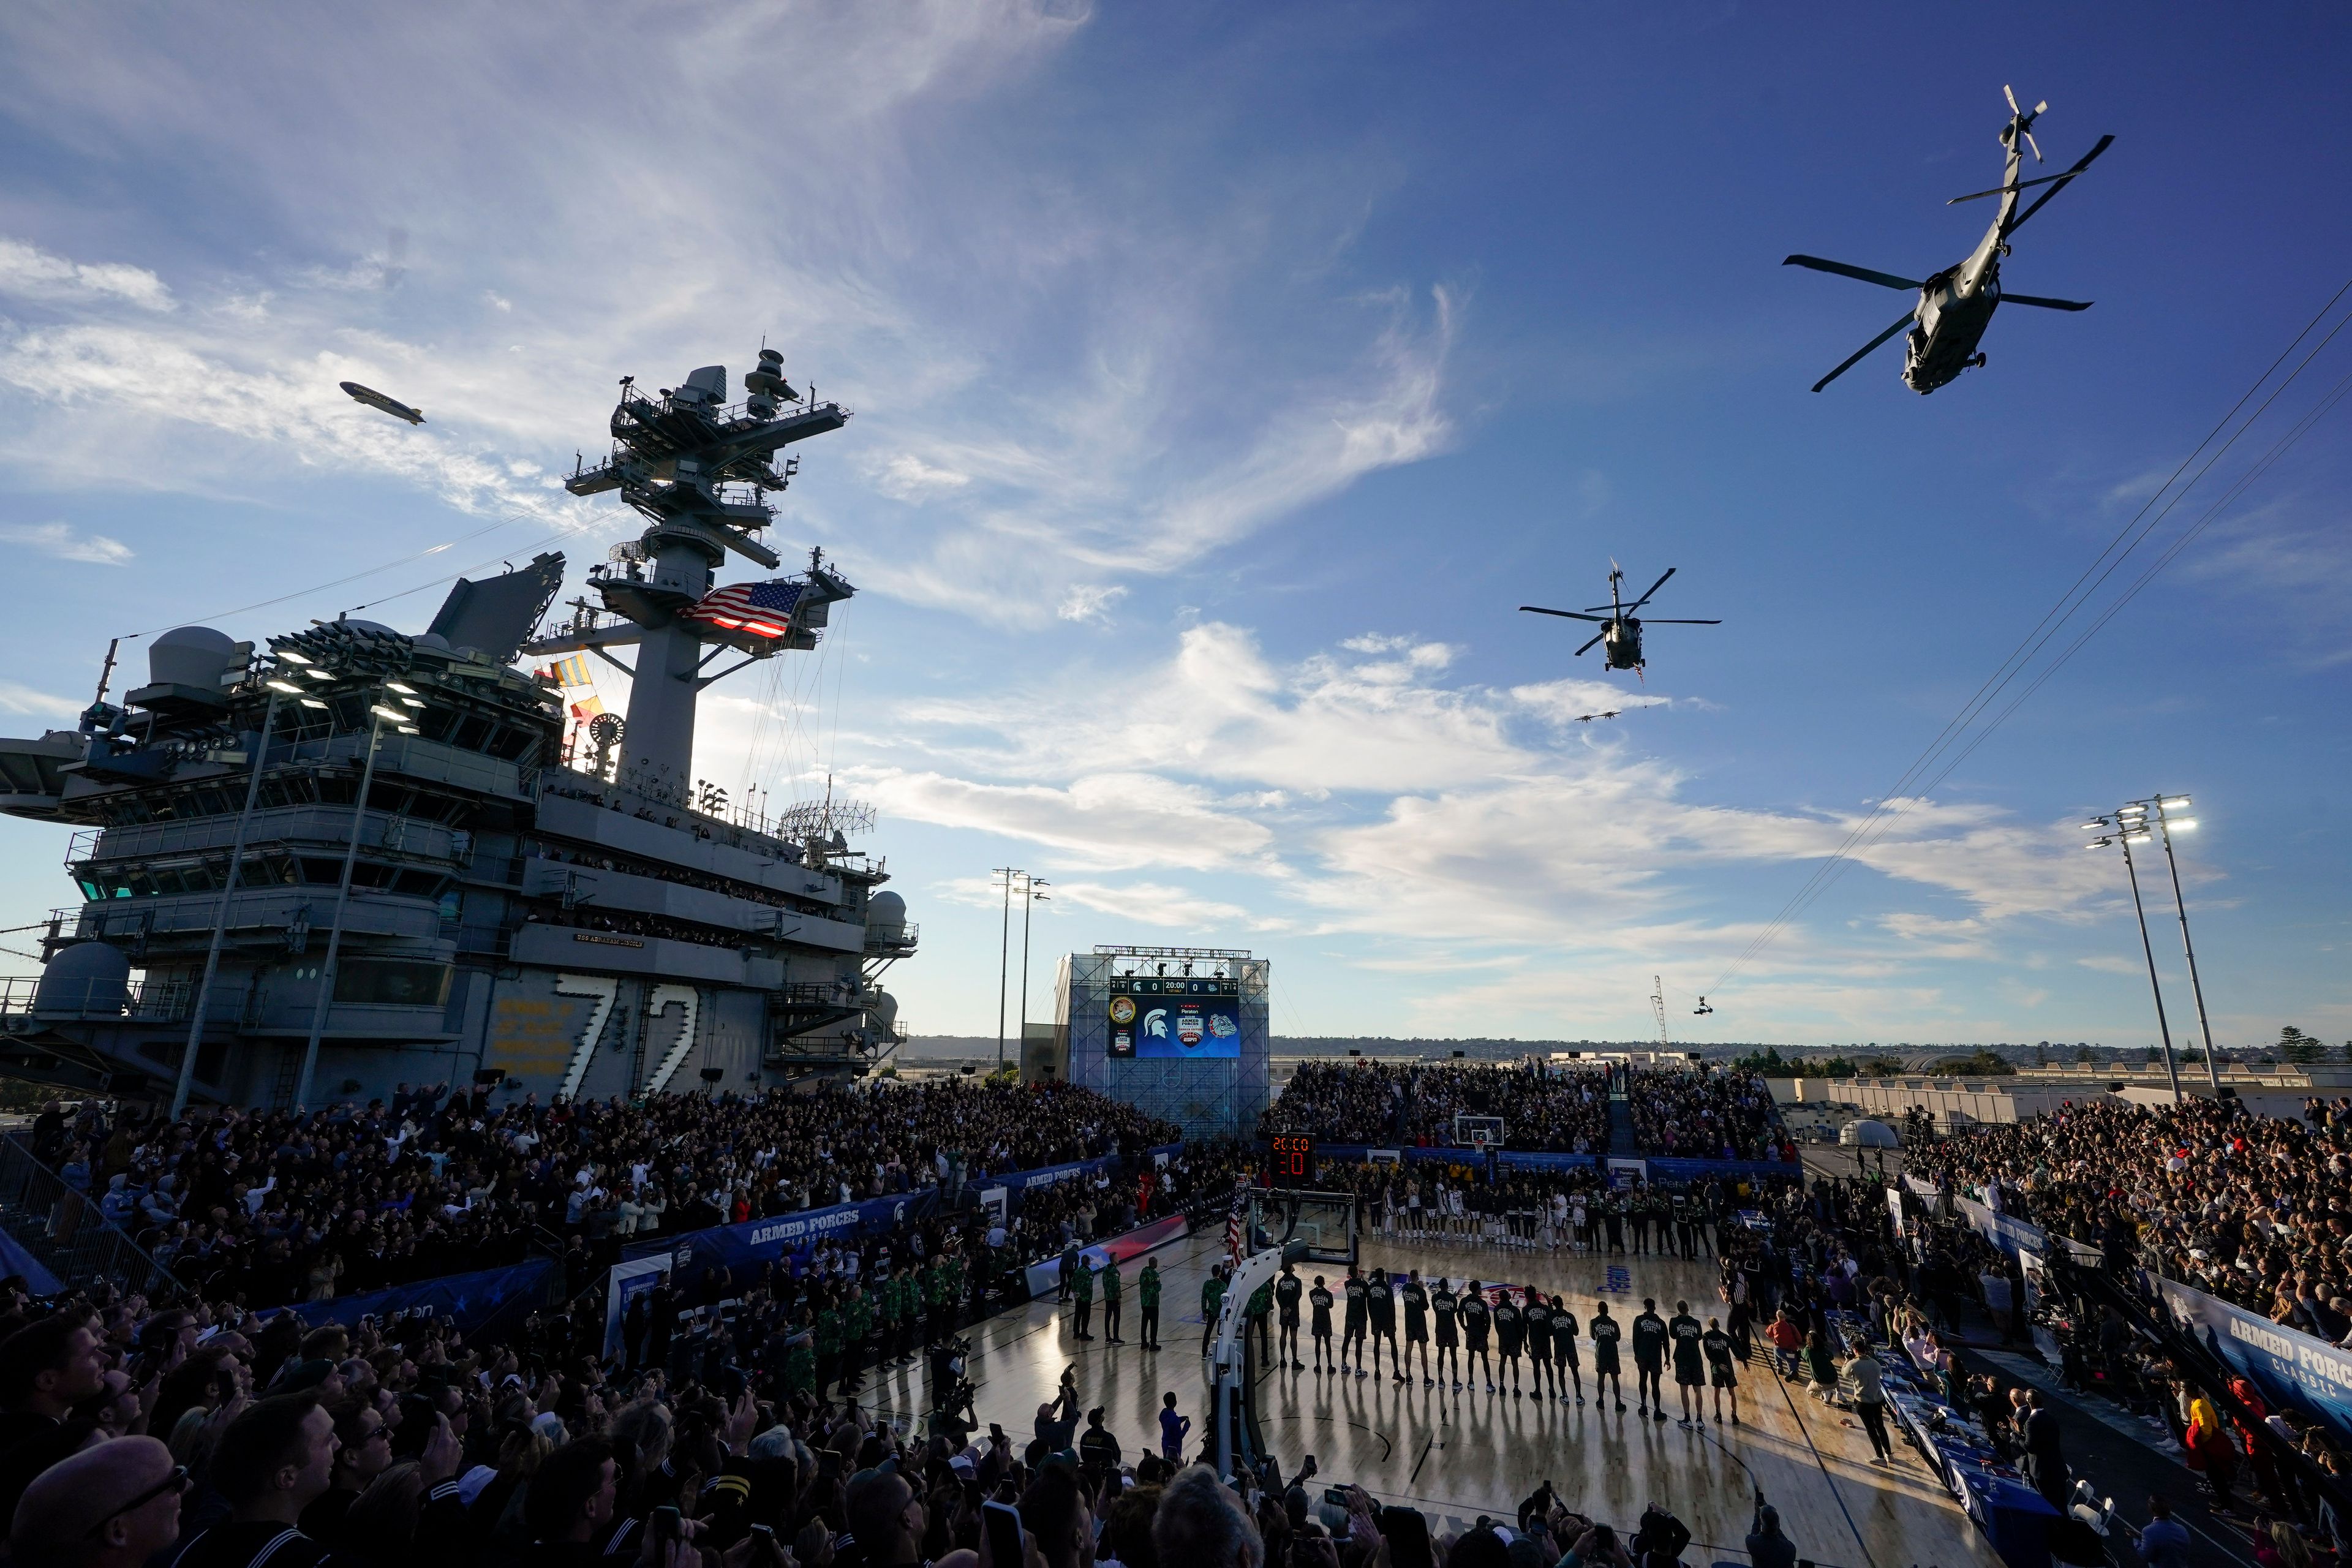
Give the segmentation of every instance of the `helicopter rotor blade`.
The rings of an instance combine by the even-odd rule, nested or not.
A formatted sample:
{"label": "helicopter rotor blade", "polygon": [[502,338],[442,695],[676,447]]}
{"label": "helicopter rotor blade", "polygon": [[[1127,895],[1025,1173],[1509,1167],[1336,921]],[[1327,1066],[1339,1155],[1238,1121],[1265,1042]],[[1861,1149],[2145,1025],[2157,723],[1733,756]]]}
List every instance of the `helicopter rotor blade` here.
{"label": "helicopter rotor blade", "polygon": [[1911,324],[1914,319],[1913,313],[1906,313],[1813,384],[1811,390],[1816,394],[1856,363]]}
{"label": "helicopter rotor blade", "polygon": [[1638,609],[1650,599],[1660,587],[1679,569],[1671,566],[1642,596],[1624,607],[1624,613],[1629,614]]}
{"label": "helicopter rotor blade", "polygon": [[2113,134],[2103,136],[2074,165],[2053,180],[2048,190],[2029,205],[2011,221],[2007,232],[2011,233],[2029,219],[2102,154],[2116,141]]}
{"label": "helicopter rotor blade", "polygon": [[2038,144],[2030,130],[2026,130],[2022,133],[2038,163],[2043,162],[2043,157],[2039,151]]}
{"label": "helicopter rotor blade", "polygon": [[2008,84],[2004,84],[2004,96],[2014,116],[2022,113],[2019,106],[2011,87]]}
{"label": "helicopter rotor blade", "polygon": [[1782,265],[1795,265],[1816,270],[1843,276],[1892,289],[1908,290],[1922,288],[1921,281],[1804,254],[1793,254],[1784,258]]}
{"label": "helicopter rotor blade", "polygon": [[1724,623],[1719,619],[1672,619],[1653,617],[1643,619],[1642,623],[1644,626],[1663,625],[1719,625]]}
{"label": "helicopter rotor blade", "polygon": [[1973,193],[1949,199],[1946,205],[1955,205],[1989,196],[1997,195],[2072,178],[2074,174],[2070,172],[2032,179]]}
{"label": "helicopter rotor blade", "polygon": [[1600,621],[1601,617],[1591,615],[1531,605],[1521,605],[1520,611],[1526,613],[1537,613],[1566,618],[1571,618],[1587,621]]}
{"label": "helicopter rotor blade", "polygon": [[2000,297],[2001,302],[2072,311],[2088,310],[2093,302],[2067,300],[2042,297],[2003,293]]}
{"label": "helicopter rotor blade", "polygon": [[1574,650],[1576,656],[1580,657],[1601,640],[1604,633],[1596,635],[1585,644]]}

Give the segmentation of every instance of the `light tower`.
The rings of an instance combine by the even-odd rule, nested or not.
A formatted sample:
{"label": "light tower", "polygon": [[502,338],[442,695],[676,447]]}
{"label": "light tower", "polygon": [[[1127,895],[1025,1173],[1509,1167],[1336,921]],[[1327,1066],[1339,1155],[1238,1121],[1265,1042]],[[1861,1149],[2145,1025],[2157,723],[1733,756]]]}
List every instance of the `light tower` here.
{"label": "light tower", "polygon": [[[800,579],[750,584],[725,603],[709,603],[715,574],[730,550],[771,571],[782,563],[757,537],[774,515],[766,494],[787,488],[798,459],[775,466],[773,455],[785,445],[842,428],[851,416],[837,405],[803,397],[782,378],[781,353],[762,348],[757,368],[745,375],[746,401],[730,406],[724,366],[697,368],[677,386],[648,397],[625,376],[610,424],[614,447],[600,464],[582,463],[565,481],[570,493],[584,497],[615,490],[651,524],[638,539],[619,544],[589,578],[614,621],[584,612],[562,632],[524,646],[530,655],[591,650],[633,678],[616,780],[643,793],[689,804],[697,705],[700,689],[749,663],[788,648],[813,648],[833,603],[855,592],[815,552]],[[711,661],[729,649],[747,656],[741,663],[706,674]],[[630,643],[639,649],[633,668],[608,650]]]}

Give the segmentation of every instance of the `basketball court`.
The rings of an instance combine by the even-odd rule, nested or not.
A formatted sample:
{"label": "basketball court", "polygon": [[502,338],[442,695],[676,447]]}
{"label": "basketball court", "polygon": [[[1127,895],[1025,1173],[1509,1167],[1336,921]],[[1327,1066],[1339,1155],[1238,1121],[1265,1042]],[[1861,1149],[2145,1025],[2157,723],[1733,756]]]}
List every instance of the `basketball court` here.
{"label": "basketball court", "polygon": [[[1422,1508],[1438,1531],[1467,1527],[1481,1514],[1510,1521],[1519,1502],[1548,1479],[1567,1505],[1629,1534],[1651,1502],[1673,1511],[1694,1533],[1688,1562],[1742,1559],[1757,1487],[1778,1510],[1800,1555],[1830,1568],[1906,1568],[1921,1563],[1998,1565],[1998,1557],[1906,1443],[1891,1469],[1872,1467],[1867,1438],[1853,1419],[1780,1382],[1762,1359],[1741,1369],[1741,1426],[1690,1430],[1604,1407],[1591,1396],[1588,1344],[1586,1405],[1440,1387],[1393,1384],[1387,1370],[1359,1379],[1277,1367],[1258,1373],[1256,1412],[1262,1438],[1289,1474],[1311,1452],[1326,1484],[1360,1483],[1382,1500]],[[1172,1391],[1193,1425],[1186,1456],[1196,1453],[1209,1423],[1198,1296],[1210,1268],[1224,1258],[1223,1226],[1214,1225],[1155,1252],[1164,1282],[1160,1352],[1141,1350],[1135,1282],[1140,1261],[1123,1268],[1126,1345],[1108,1343],[1097,1299],[1092,1343],[1075,1340],[1069,1306],[1045,1299],[971,1329],[977,1414],[1027,1444],[1038,1405],[1054,1397],[1064,1368],[1075,1368],[1082,1411],[1099,1405],[1129,1460],[1157,1448],[1161,1394]],[[1702,1318],[1720,1311],[1713,1262],[1517,1249],[1403,1236],[1360,1237],[1360,1266],[1423,1274],[1529,1285],[1565,1296],[1580,1321],[1601,1298],[1626,1321],[1649,1294],[1668,1316],[1680,1298]],[[926,1398],[919,1363],[869,1383],[866,1398],[912,1420]],[[1326,1274],[1336,1294],[1345,1267],[1302,1262],[1301,1275]],[[1314,1361],[1302,1328],[1301,1353]]]}

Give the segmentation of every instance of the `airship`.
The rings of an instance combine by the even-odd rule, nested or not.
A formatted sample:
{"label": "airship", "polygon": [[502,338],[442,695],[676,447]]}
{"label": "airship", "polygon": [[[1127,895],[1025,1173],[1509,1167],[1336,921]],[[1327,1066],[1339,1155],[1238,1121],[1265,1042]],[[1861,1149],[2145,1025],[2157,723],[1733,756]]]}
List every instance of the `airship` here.
{"label": "airship", "polygon": [[415,425],[421,425],[426,421],[420,411],[375,390],[355,382],[344,381],[340,384],[341,389],[355,400]]}

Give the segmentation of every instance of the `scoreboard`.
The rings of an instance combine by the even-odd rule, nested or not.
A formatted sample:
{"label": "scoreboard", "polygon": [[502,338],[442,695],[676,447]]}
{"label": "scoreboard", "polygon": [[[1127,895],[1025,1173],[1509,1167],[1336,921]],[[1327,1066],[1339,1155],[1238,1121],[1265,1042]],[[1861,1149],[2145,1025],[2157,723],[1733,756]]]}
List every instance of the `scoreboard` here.
{"label": "scoreboard", "polygon": [[1313,1137],[1301,1133],[1277,1133],[1269,1138],[1268,1173],[1270,1184],[1275,1186],[1305,1186],[1311,1181],[1314,1168]]}

